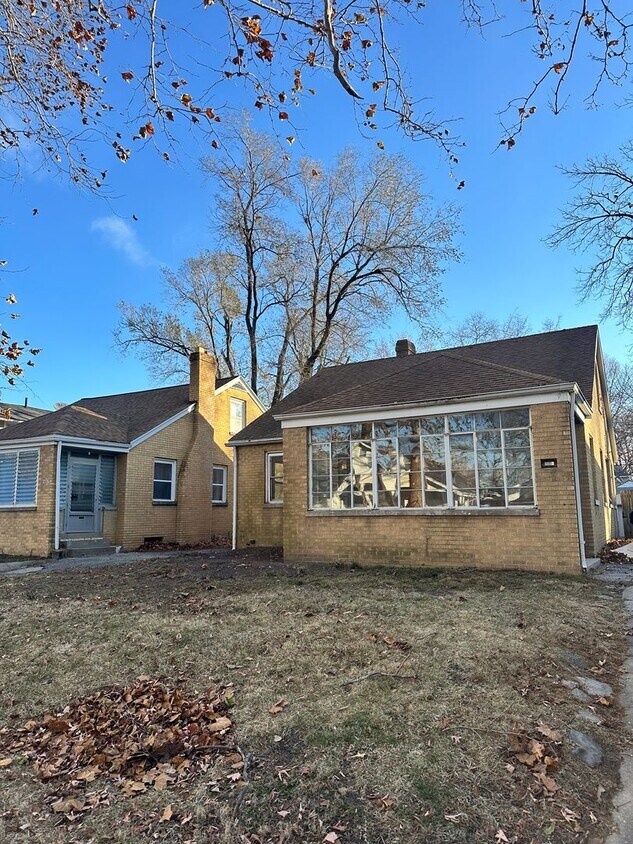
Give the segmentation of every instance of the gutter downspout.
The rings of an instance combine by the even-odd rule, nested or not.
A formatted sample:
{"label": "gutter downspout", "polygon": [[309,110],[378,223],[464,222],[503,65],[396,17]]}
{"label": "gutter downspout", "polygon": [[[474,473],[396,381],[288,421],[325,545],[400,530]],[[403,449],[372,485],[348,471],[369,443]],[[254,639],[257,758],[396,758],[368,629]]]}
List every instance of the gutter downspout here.
{"label": "gutter downspout", "polygon": [[236,550],[237,546],[237,492],[238,470],[238,447],[234,445],[233,476],[233,496],[232,519],[232,550]]}
{"label": "gutter downspout", "polygon": [[58,552],[60,541],[60,526],[59,521],[60,503],[60,498],[61,492],[60,488],[61,460],[62,442],[58,441],[57,445],[56,462],[55,496],[54,532],[54,550]]}
{"label": "gutter downspout", "polygon": [[570,418],[571,434],[572,456],[574,483],[579,539],[579,548],[581,565],[583,572],[587,571],[584,534],[580,488],[578,459],[577,450],[577,443],[575,425],[576,393],[570,393]]}

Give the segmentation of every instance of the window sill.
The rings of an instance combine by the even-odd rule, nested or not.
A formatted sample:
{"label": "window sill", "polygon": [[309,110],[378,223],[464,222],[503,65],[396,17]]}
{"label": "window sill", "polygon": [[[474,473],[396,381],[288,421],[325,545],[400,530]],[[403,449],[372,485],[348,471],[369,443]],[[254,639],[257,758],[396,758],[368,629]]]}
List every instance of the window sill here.
{"label": "window sill", "polygon": [[0,511],[4,511],[8,512],[15,511],[32,511],[37,509],[37,505],[33,504],[20,504],[16,505],[0,505]]}
{"label": "window sill", "polygon": [[281,501],[277,502],[265,502],[264,504],[264,508],[277,509],[283,508],[283,503],[284,502]]}
{"label": "window sill", "polygon": [[228,507],[228,502],[218,502],[212,501],[212,507],[217,508],[217,507],[221,507],[225,508]]}
{"label": "window sill", "polygon": [[153,500],[152,503],[153,506],[177,506],[177,501],[161,501]]}
{"label": "window sill", "polygon": [[446,508],[424,509],[413,508],[409,509],[386,509],[322,510],[307,510],[306,515],[310,517],[382,517],[386,516],[399,517],[413,516],[422,517],[465,517],[524,516],[531,517],[540,515],[540,510],[536,507],[514,507],[510,508],[489,508],[485,509],[463,508],[456,508],[450,509]]}

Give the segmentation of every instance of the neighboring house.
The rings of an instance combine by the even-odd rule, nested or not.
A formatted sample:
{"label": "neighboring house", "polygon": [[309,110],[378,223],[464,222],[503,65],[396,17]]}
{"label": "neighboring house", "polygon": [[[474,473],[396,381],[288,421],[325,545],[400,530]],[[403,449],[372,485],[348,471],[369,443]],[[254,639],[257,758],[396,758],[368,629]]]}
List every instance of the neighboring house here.
{"label": "neighboring house", "polygon": [[395,357],[325,368],[230,440],[236,454],[236,545],[279,545],[288,561],[328,560],[391,565],[444,565],[579,572],[615,532],[615,464],[617,456],[597,325],[419,354],[408,340],[397,341]]}
{"label": "neighboring house", "polygon": [[16,423],[21,423],[48,413],[48,410],[41,409],[28,406],[28,399],[25,399],[24,405],[13,404],[0,401],[0,430]]}
{"label": "neighboring house", "polygon": [[231,507],[233,487],[232,454],[226,440],[262,413],[263,406],[241,377],[217,380],[215,359],[201,349],[190,356],[190,384],[131,393],[83,399],[46,415],[0,430],[0,553],[46,555],[79,539],[133,549],[146,540],[193,542],[231,533]]}

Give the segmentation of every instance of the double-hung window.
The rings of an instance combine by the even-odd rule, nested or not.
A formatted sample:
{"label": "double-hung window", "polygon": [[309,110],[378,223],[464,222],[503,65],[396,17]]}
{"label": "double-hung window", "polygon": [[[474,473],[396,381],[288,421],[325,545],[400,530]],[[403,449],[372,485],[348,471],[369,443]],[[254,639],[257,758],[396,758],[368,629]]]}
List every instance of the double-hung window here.
{"label": "double-hung window", "polygon": [[39,449],[8,451],[0,452],[0,507],[34,506],[37,501],[37,495],[39,460]]}
{"label": "double-hung window", "polygon": [[176,498],[176,461],[165,459],[155,459],[154,464],[153,489],[153,502],[174,502]]}
{"label": "double-hung window", "polygon": [[212,504],[227,504],[227,481],[228,471],[227,466],[219,465],[214,465],[212,469]]}
{"label": "double-hung window", "polygon": [[266,502],[272,504],[279,504],[283,503],[283,453],[268,453],[266,456]]}
{"label": "double-hung window", "polygon": [[310,429],[310,508],[316,509],[485,508],[535,506],[529,408],[441,415],[407,419],[320,426]]}

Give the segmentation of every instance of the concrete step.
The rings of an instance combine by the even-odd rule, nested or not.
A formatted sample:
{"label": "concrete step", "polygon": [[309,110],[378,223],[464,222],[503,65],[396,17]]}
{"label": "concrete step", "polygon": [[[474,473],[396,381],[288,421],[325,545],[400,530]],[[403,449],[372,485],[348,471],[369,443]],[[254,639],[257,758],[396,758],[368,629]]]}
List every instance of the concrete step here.
{"label": "concrete step", "polygon": [[88,557],[96,557],[109,555],[117,553],[117,546],[103,543],[105,544],[100,546],[78,547],[60,549],[59,556],[65,558]]}
{"label": "concrete step", "polygon": [[31,559],[24,559],[22,560],[0,562],[0,573],[18,571],[22,569],[30,568],[37,564],[39,561]]}

